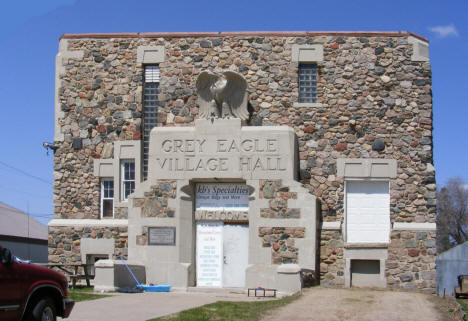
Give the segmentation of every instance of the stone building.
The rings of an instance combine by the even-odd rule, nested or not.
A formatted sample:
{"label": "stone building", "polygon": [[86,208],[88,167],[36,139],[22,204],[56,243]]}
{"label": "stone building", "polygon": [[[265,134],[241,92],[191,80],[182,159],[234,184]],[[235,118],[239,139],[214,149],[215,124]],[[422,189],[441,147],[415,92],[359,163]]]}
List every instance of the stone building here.
{"label": "stone building", "polygon": [[[100,258],[114,259],[123,256],[146,267],[146,280],[178,286],[248,287],[259,286],[286,289],[289,282],[298,282],[291,275],[314,275],[325,286],[369,285],[435,292],[435,241],[436,189],[433,162],[431,73],[427,39],[408,32],[222,32],[206,33],[66,34],[61,37],[56,61],[55,112],[54,218],[49,225],[49,260],[53,262],[92,262]],[[201,117],[196,86],[197,77],[204,71],[222,72],[233,71],[243,76],[248,86],[248,119],[230,118],[205,119]]]}

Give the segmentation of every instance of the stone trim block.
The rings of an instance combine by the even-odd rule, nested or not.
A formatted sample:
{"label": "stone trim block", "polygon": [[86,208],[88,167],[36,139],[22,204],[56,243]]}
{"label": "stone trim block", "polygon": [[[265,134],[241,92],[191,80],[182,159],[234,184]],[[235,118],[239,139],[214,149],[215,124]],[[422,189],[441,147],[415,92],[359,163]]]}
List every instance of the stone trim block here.
{"label": "stone trim block", "polygon": [[411,61],[428,62],[429,60],[429,47],[428,43],[417,38],[409,35],[408,39],[408,43],[412,44],[413,46],[413,52],[411,57]]}
{"label": "stone trim block", "polygon": [[93,172],[94,176],[99,177],[114,177],[114,160],[112,159],[95,159],[94,162],[94,170]]}
{"label": "stone trim block", "polygon": [[165,50],[164,46],[139,46],[137,49],[137,63],[140,64],[158,64],[164,62],[165,54]]}
{"label": "stone trim block", "polygon": [[276,278],[277,286],[278,291],[284,293],[289,293],[288,294],[300,292],[302,287],[301,276],[300,274],[301,270],[300,266],[296,264],[280,264],[276,270],[277,274]]}
{"label": "stone trim block", "polygon": [[344,37],[402,37],[413,36],[427,42],[427,39],[414,33],[406,31],[234,31],[236,32],[229,31],[227,32],[145,32],[111,33],[100,33],[68,34],[64,34],[58,39],[81,39],[85,38],[96,39],[123,38],[160,38],[164,37],[179,38],[183,38],[218,37],[244,37],[248,36],[271,37],[316,37],[320,36],[335,37],[341,36]]}
{"label": "stone trim block", "polygon": [[212,221],[235,222],[249,222],[249,211],[242,211],[220,210],[216,211],[200,210],[195,210],[195,221]]}
{"label": "stone trim block", "polygon": [[337,158],[337,177],[354,178],[395,178],[397,174],[397,161],[394,159],[349,158],[348,158]]}
{"label": "stone trim block", "polygon": [[323,49],[323,45],[319,44],[309,45],[302,45],[294,44],[292,47],[292,56],[291,58],[293,62],[300,62],[298,63],[305,62],[303,63],[312,62],[321,62],[324,60]]}
{"label": "stone trim block", "polygon": [[341,221],[334,221],[330,222],[322,222],[321,227],[322,230],[341,230]]}
{"label": "stone trim block", "polygon": [[85,238],[81,238],[81,262],[87,262],[86,258],[88,254],[93,255],[99,254],[108,255],[108,258],[112,258],[115,250],[114,239],[103,239]]}
{"label": "stone trim block", "polygon": [[393,224],[393,230],[398,231],[436,231],[436,223],[412,223],[396,222],[394,223]]}
{"label": "stone trim block", "polygon": [[108,219],[104,220],[92,219],[52,219],[48,224],[49,227],[87,227],[91,226],[96,227],[128,227],[128,219]]}
{"label": "stone trim block", "polygon": [[351,268],[352,260],[376,260],[380,262],[380,268],[379,283],[381,287],[387,287],[385,268],[386,261],[388,257],[388,249],[365,248],[361,248],[349,249],[345,248],[344,250],[345,268],[344,272],[345,282],[345,287],[351,287],[352,283],[351,276]]}
{"label": "stone trim block", "polygon": [[294,102],[293,105],[294,108],[321,108],[323,106],[322,103],[304,103]]}

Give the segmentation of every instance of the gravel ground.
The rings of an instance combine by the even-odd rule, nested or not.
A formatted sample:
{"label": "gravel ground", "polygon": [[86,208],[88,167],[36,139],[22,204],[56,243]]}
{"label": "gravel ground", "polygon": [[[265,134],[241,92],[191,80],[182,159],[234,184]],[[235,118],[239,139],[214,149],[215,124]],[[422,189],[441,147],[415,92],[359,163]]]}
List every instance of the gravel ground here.
{"label": "gravel ground", "polygon": [[461,321],[461,314],[453,300],[420,293],[416,293],[396,291],[367,289],[335,289],[315,287],[304,290],[302,297],[296,301],[264,317],[262,321],[280,321],[291,320],[300,321],[304,320],[323,321],[402,321]]}

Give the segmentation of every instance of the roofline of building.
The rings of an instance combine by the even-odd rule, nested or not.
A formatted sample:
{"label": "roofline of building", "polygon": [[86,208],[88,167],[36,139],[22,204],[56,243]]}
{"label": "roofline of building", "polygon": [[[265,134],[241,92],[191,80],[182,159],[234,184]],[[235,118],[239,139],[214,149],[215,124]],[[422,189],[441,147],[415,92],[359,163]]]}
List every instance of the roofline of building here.
{"label": "roofline of building", "polygon": [[430,42],[425,38],[412,32],[404,31],[236,31],[232,32],[155,32],[121,33],[94,33],[72,34],[64,34],[58,39],[72,39],[93,38],[97,39],[104,38],[156,38],[167,37],[174,38],[197,37],[217,37],[250,36],[277,37],[300,37],[323,36],[336,36],[359,37],[375,37],[379,36],[384,37],[403,37],[412,36],[425,42]]}

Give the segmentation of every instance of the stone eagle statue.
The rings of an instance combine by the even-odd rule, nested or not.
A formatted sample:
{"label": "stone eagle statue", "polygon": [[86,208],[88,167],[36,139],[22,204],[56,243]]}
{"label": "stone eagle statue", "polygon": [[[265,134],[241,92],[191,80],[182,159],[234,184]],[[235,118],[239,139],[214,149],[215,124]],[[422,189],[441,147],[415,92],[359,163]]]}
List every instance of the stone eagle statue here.
{"label": "stone eagle statue", "polygon": [[243,76],[233,71],[226,71],[221,74],[214,73],[210,71],[202,71],[198,77],[196,83],[196,87],[198,95],[199,114],[200,118],[239,118],[246,121],[249,117],[248,106],[248,87],[247,82]]}

